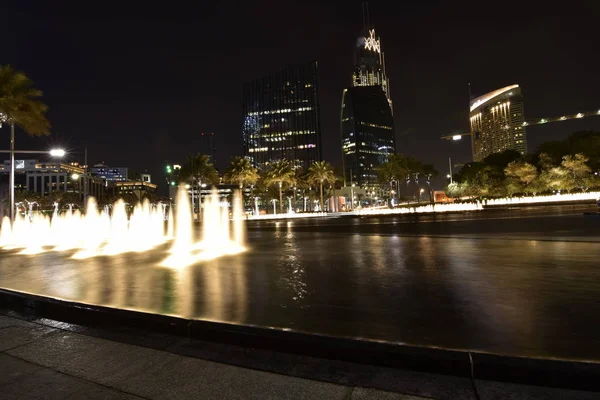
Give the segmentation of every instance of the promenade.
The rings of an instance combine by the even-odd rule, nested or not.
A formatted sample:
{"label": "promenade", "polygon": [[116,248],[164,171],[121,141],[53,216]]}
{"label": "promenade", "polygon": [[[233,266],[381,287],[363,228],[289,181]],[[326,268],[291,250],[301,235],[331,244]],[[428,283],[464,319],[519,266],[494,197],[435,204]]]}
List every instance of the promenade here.
{"label": "promenade", "polygon": [[[369,366],[273,352],[125,329],[118,331],[103,331],[46,319],[23,319],[13,316],[0,315],[0,391],[2,399],[229,399],[351,399],[413,400],[426,399],[452,400],[531,399],[589,400],[598,398],[598,393],[495,382]],[[255,368],[244,368],[230,364],[251,365]],[[276,370],[284,373],[268,372]]]}

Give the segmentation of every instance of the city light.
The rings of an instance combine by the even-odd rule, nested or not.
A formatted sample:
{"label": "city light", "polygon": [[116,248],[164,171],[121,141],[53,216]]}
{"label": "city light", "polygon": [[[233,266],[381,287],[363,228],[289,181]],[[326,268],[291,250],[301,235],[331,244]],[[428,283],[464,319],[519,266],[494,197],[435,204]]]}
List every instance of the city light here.
{"label": "city light", "polygon": [[572,193],[574,194],[560,194],[560,192],[554,195],[538,196],[515,197],[509,198],[502,198],[486,200],[484,201],[486,205],[498,205],[525,204],[552,203],[575,201],[594,200],[600,197],[600,192]]}
{"label": "city light", "polygon": [[453,135],[452,138],[452,140],[457,141],[457,140],[461,140],[462,139],[462,135]]}
{"label": "city light", "polygon": [[365,38],[365,49],[378,52],[379,53],[381,52],[381,48],[380,41],[376,39],[375,34],[375,30],[373,29],[368,31],[370,36],[371,37]]}
{"label": "city light", "polygon": [[75,180],[79,179],[80,175],[76,173],[75,173],[71,175],[71,177],[74,181]]}
{"label": "city light", "polygon": [[451,178],[451,176],[452,175],[448,174],[447,173],[446,178],[450,179],[448,178]]}
{"label": "city light", "polygon": [[62,149],[53,149],[48,153],[53,157],[63,157],[66,155],[66,151]]}

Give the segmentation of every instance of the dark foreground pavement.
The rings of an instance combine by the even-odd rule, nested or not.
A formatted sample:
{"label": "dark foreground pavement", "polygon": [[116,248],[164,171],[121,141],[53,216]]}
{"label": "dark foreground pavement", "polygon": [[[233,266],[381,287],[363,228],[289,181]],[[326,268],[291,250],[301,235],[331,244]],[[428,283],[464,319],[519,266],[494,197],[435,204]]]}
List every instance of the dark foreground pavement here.
{"label": "dark foreground pavement", "polygon": [[[402,399],[407,400],[430,399],[572,399],[583,400],[600,398],[599,393],[512,384],[463,378],[317,359],[309,357],[269,353],[268,357],[257,350],[228,345],[212,344],[192,339],[161,336],[139,336],[95,331],[51,320],[38,319],[34,322],[14,317],[0,315],[0,396],[3,400],[14,399],[340,399]],[[254,357],[258,370],[209,361],[218,353],[227,353],[232,357]],[[289,370],[287,375],[268,372],[270,364],[287,363]],[[374,389],[383,387],[389,390]]]}

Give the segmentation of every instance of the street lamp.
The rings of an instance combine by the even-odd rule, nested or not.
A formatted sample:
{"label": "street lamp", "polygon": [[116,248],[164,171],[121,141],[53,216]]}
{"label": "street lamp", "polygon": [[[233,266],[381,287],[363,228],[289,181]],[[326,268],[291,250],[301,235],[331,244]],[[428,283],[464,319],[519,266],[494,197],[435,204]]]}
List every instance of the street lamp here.
{"label": "street lamp", "polygon": [[62,149],[53,149],[49,151],[49,155],[53,157],[63,157],[66,155],[66,151]]}

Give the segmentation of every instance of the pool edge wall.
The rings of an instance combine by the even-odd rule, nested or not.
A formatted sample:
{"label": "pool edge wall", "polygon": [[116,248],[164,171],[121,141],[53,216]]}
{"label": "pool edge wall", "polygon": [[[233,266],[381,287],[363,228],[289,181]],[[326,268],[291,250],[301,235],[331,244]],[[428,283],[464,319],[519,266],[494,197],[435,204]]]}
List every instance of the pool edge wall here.
{"label": "pool edge wall", "polygon": [[119,329],[124,327],[177,336],[292,354],[302,355],[329,360],[337,360],[362,364],[479,379],[581,390],[600,391],[600,362],[589,362],[520,357],[484,353],[405,345],[335,337],[275,329],[198,320],[80,303],[34,295],[0,288],[0,313],[12,312],[23,318],[30,319],[43,318],[103,330]]}

